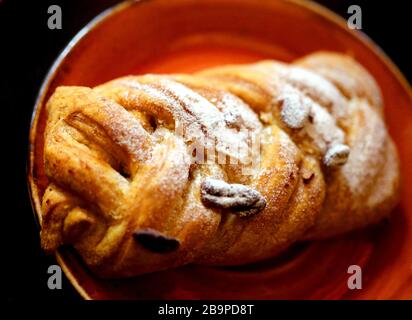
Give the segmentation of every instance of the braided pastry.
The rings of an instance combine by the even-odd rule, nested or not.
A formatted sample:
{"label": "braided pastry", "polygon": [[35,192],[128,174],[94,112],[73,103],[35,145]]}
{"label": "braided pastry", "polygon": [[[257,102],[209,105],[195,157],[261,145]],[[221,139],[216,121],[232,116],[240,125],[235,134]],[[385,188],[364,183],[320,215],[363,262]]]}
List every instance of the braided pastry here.
{"label": "braided pastry", "polygon": [[398,155],[384,125],[382,97],[374,79],[354,60],[344,55],[319,52],[289,64],[273,61],[265,61],[254,64],[217,67],[194,74],[127,76],[93,88],[81,87],[58,87],[47,105],[48,115],[44,148],[44,166],[50,183],[43,196],[41,241],[43,248],[50,253],[65,243],[73,245],[87,264],[97,275],[105,277],[126,277],[192,263],[215,265],[239,265],[273,257],[295,241],[333,236],[376,222],[388,214],[396,203],[399,183]]}

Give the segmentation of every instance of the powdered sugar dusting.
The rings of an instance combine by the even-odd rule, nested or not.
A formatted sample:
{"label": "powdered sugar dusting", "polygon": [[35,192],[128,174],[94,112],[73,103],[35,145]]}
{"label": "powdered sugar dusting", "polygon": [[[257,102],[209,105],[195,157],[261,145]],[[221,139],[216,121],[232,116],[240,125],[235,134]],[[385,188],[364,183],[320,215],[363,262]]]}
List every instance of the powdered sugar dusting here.
{"label": "powdered sugar dusting", "polygon": [[330,146],[344,143],[345,135],[343,131],[338,127],[334,118],[323,108],[318,104],[316,102],[312,102],[310,109],[310,116],[312,121],[308,123],[305,129],[307,133],[321,152],[325,154]]}
{"label": "powdered sugar dusting", "polygon": [[342,168],[342,172],[353,193],[362,198],[364,193],[369,191],[368,185],[373,182],[375,177],[381,169],[382,162],[385,158],[383,153],[387,146],[387,131],[384,123],[376,111],[373,110],[365,100],[353,99],[350,103],[349,107],[354,113],[352,117],[354,120],[353,126],[359,126],[359,117],[354,114],[356,113],[361,114],[368,119],[362,128],[356,128],[362,130],[362,135],[358,135],[351,137],[350,142],[352,149],[347,164]]}
{"label": "powdered sugar dusting", "polygon": [[329,108],[333,116],[337,119],[341,118],[346,114],[345,109],[345,99],[334,85],[324,78],[312,72],[302,68],[296,67],[291,67],[283,70],[283,74],[287,82],[301,90],[322,105]]}
{"label": "powdered sugar dusting", "polygon": [[124,109],[118,109],[118,106],[111,101],[106,99],[101,99],[105,106],[99,110],[103,117],[101,120],[104,127],[114,142],[123,148],[136,160],[143,160],[145,156],[145,148],[150,138],[150,137],[137,120]]}

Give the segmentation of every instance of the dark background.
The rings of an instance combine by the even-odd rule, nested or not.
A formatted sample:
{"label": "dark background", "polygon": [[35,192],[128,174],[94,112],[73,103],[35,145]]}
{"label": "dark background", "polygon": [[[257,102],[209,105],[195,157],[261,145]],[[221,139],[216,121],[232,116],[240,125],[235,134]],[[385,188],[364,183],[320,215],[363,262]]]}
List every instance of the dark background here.
{"label": "dark background", "polygon": [[[38,1],[0,0],[0,89],[1,127],[3,131],[2,158],[5,163],[2,167],[3,178],[0,183],[2,190],[2,214],[6,219],[2,219],[3,249],[7,251],[0,256],[5,268],[2,290],[6,293],[8,301],[31,300],[57,301],[76,300],[80,298],[65,278],[62,290],[49,290],[47,286],[47,267],[55,262],[53,257],[47,257],[40,251],[38,229],[32,211],[27,191],[25,171],[29,125],[35,99],[43,79],[52,63],[71,38],[90,20],[101,11],[120,1],[112,0],[42,0]],[[392,59],[411,82],[412,78],[411,20],[407,6],[408,1],[373,1],[321,0],[320,2],[344,17],[348,18],[347,9],[352,4],[360,5],[362,9],[363,32],[369,35]],[[47,8],[55,3],[62,8],[63,18],[63,30],[48,30],[47,25]]]}

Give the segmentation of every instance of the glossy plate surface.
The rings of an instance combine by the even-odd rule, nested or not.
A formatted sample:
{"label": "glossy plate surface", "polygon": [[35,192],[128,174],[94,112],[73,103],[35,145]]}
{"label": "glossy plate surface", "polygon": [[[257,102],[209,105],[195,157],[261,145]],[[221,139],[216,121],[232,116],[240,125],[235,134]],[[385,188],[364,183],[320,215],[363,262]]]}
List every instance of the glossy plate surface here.
{"label": "glossy plate surface", "polygon": [[[148,73],[191,72],[212,66],[230,63],[247,63],[267,58],[289,61],[318,50],[330,50],[351,54],[370,71],[379,83],[383,93],[389,130],[398,147],[401,158],[403,185],[401,202],[390,219],[370,228],[328,240],[297,244],[280,257],[266,262],[242,267],[220,268],[189,266],[134,278],[114,281],[97,279],[84,266],[76,254],[70,249],[60,250],[57,257],[67,276],[82,296],[89,299],[328,299],[412,299],[412,188],[405,187],[412,185],[412,96],[409,84],[381,50],[363,35],[349,30],[343,20],[317,5],[298,1],[220,0],[152,0],[137,2],[127,2],[107,11],[93,21],[75,37],[53,66],[40,92],[33,116],[30,140],[29,182],[33,206],[38,217],[40,216],[40,199],[46,184],[42,163],[43,134],[45,119],[44,103],[58,85],[78,85],[93,86],[123,75]],[[354,264],[361,266],[363,271],[363,290],[349,290],[347,286],[347,267]]]}

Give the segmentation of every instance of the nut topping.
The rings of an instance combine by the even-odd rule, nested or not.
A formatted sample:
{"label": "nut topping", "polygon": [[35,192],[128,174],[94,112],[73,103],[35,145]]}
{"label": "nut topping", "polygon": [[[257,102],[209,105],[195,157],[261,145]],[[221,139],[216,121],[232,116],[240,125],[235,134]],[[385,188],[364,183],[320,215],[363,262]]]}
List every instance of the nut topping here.
{"label": "nut topping", "polygon": [[350,153],[350,149],[347,145],[343,144],[336,144],[327,150],[323,160],[324,164],[328,167],[333,167],[342,165],[346,163],[348,159]]}
{"label": "nut topping", "polygon": [[238,184],[229,184],[221,180],[208,178],[201,184],[201,198],[204,204],[206,205],[223,209],[230,209],[236,214],[243,217],[249,216],[257,213],[264,209],[266,205],[266,200],[259,192],[244,185]]}
{"label": "nut topping", "polygon": [[157,253],[168,253],[177,250],[180,245],[179,241],[173,238],[168,237],[158,231],[153,229],[148,228],[146,229],[141,229],[134,232],[133,236],[136,241],[146,249],[152,252]]}

